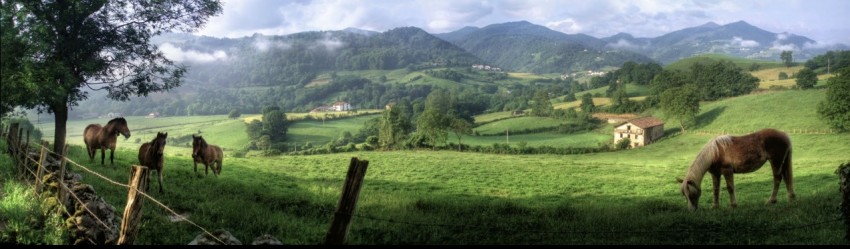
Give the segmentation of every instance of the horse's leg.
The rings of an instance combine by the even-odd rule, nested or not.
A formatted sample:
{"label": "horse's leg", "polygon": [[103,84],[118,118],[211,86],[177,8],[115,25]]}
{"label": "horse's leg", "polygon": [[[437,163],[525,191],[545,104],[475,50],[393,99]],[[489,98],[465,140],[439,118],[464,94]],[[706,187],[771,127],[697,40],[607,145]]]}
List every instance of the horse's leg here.
{"label": "horse's leg", "polygon": [[208,175],[209,166],[209,162],[205,161],[204,163],[205,167],[205,175]]}
{"label": "horse's leg", "polygon": [[105,163],[105,150],[106,150],[105,148],[101,148],[101,153],[102,165],[106,164]]}
{"label": "horse's leg", "polygon": [[710,173],[712,178],[712,208],[717,208],[719,204],[719,188],[720,190],[719,184],[720,180],[719,175],[714,173]]}
{"label": "horse's leg", "polygon": [[730,199],[730,205],[732,208],[736,208],[737,206],[733,176],[734,172],[724,172],[723,174],[726,182],[728,193],[729,191]]}
{"label": "horse's leg", "polygon": [[159,178],[158,179],[159,185],[159,189],[160,193],[164,193],[163,190],[162,183],[163,177],[162,173],[162,169],[156,171],[158,171]]}
{"label": "horse's leg", "polygon": [[87,144],[86,142],[86,147],[87,153],[90,159],[90,162],[93,162],[94,158],[94,156],[92,146],[89,146],[88,142]]}
{"label": "horse's leg", "polygon": [[114,152],[115,148],[113,147],[114,148],[110,148],[110,165],[113,166],[114,166]]}
{"label": "horse's leg", "polygon": [[198,164],[197,160],[193,158],[194,168],[194,172],[197,172],[197,164]]}
{"label": "horse's leg", "polygon": [[791,151],[789,150],[785,157],[784,163],[782,164],[783,168],[782,175],[785,181],[785,183],[788,194],[789,201],[795,201],[796,195],[793,189],[792,167],[791,156]]}
{"label": "horse's leg", "polygon": [[775,161],[771,159],[771,165],[773,173],[773,186],[771,194],[767,202],[769,204],[773,204],[777,202],[777,197],[779,186],[782,180],[783,174],[782,169],[779,163],[775,163]]}

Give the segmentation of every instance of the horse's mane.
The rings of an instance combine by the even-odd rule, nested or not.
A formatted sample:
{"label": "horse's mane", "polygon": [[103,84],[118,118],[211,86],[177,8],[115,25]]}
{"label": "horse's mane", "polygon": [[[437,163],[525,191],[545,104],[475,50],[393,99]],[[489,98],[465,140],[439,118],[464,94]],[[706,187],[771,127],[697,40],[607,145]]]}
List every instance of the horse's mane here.
{"label": "horse's mane", "polygon": [[207,148],[208,146],[208,144],[202,136],[198,136],[199,141],[200,139],[199,146],[202,148]]}
{"label": "horse's mane", "polygon": [[118,117],[120,118],[116,118],[111,120],[106,124],[109,125],[125,124],[127,123],[125,118],[121,117]]}
{"label": "horse's mane", "polygon": [[120,131],[115,128],[121,125],[125,126],[127,125],[127,121],[123,117],[119,117],[111,120],[103,127],[105,132],[108,132],[111,136],[112,134],[117,135]]}
{"label": "horse's mane", "polygon": [[709,169],[711,165],[719,156],[720,151],[731,144],[731,136],[727,135],[722,135],[714,138],[706,143],[696,157],[686,175],[686,179],[690,179],[694,180],[698,185],[701,181],[704,175]]}

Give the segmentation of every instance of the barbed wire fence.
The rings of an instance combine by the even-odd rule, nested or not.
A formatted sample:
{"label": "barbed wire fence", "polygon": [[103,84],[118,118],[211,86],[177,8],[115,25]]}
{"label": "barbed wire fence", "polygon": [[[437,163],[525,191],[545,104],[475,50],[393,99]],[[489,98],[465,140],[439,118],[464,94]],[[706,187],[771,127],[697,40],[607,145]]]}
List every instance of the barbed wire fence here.
{"label": "barbed wire fence", "polygon": [[[112,185],[135,191],[172,215],[196,227],[209,237],[221,244],[226,244],[225,242],[205,228],[176,212],[165,204],[136,187],[118,182],[100,174],[66,157],[67,153],[67,144],[63,154],[58,154],[47,148],[43,143],[36,148],[41,151],[38,153],[39,159],[37,160],[30,156],[30,150],[29,136],[25,139],[21,138],[22,131],[18,131],[16,136],[10,134],[15,134],[14,130],[17,129],[17,125],[12,124],[7,132],[5,127],[0,128],[2,135],[6,139],[8,150],[11,154],[17,168],[19,178],[24,180],[34,187],[36,194],[40,194],[42,187],[46,184],[42,178],[42,172],[49,171],[47,161],[48,155],[52,155],[62,161],[60,164],[60,172],[65,172],[65,162],[69,163],[91,175],[101,179]],[[92,218],[101,226],[109,232],[114,233],[118,233],[114,227],[109,225],[99,217],[96,212],[92,211],[83,199],[67,186],[64,180],[65,175],[59,175],[57,181],[55,182],[58,189],[56,196],[59,200],[64,199],[63,195],[71,196],[83,209]],[[60,205],[59,212],[69,217],[75,216],[69,212],[64,205]],[[21,176],[21,172],[30,174],[32,178]],[[85,238],[92,244],[99,244],[89,238]],[[30,165],[32,165],[36,168],[34,171]]]}

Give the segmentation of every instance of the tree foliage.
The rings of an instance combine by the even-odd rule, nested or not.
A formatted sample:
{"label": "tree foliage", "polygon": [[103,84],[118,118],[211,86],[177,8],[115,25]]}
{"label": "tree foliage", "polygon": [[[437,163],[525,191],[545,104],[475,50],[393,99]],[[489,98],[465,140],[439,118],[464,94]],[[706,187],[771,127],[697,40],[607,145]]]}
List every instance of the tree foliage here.
{"label": "tree foliage", "polygon": [[696,63],[691,66],[689,81],[695,83],[699,87],[701,94],[701,100],[715,100],[720,98],[737,96],[749,93],[758,87],[759,80],[755,77],[736,66],[733,62],[726,60],[721,60],[716,62],[708,64]]}
{"label": "tree foliage", "polygon": [[838,72],[836,76],[829,79],[828,81],[826,93],[826,98],[818,104],[818,113],[821,118],[832,127],[840,131],[850,131],[850,68],[845,68]]}
{"label": "tree foliage", "polygon": [[531,107],[532,109],[531,114],[535,116],[543,117],[547,117],[551,115],[554,110],[553,106],[549,99],[549,95],[547,91],[540,90],[535,92],[533,99],[533,103]]}
{"label": "tree foliage", "polygon": [[276,142],[283,141],[288,131],[288,123],[286,114],[277,107],[271,107],[265,109],[262,118],[262,123],[263,129],[262,134],[269,135],[272,142]]}
{"label": "tree foliage", "polygon": [[783,63],[786,67],[790,67],[793,66],[793,58],[792,51],[782,51],[780,55],[780,59],[784,62]]}
{"label": "tree foliage", "polygon": [[660,97],[660,105],[662,110],[666,115],[675,119],[679,120],[680,126],[684,130],[696,121],[696,116],[699,112],[699,89],[693,84],[688,84],[681,87],[676,87],[665,90]]}
{"label": "tree foliage", "polygon": [[2,2],[5,22],[7,9],[12,10],[14,21],[5,23],[3,33],[14,33],[26,39],[2,39],[13,43],[22,42],[24,56],[18,57],[22,66],[4,74],[26,75],[25,79],[13,83],[26,83],[35,102],[14,104],[32,104],[41,110],[55,114],[55,133],[54,150],[59,151],[64,148],[69,107],[76,106],[78,102],[87,98],[89,94],[87,90],[106,90],[110,99],[126,101],[132,96],[146,96],[150,93],[172,89],[180,85],[186,68],[175,64],[149,42],[151,37],[170,31],[192,32],[206,22],[210,16],[221,13],[221,3],[216,0],[158,1],[135,0],[109,1],[104,0],[66,1],[27,1],[10,0]]}
{"label": "tree foliage", "polygon": [[587,113],[587,114],[595,112],[596,108],[596,107],[593,102],[593,96],[589,93],[585,93],[582,97],[581,102],[579,107],[584,112],[582,113]]}
{"label": "tree foliage", "polygon": [[816,85],[818,80],[817,78],[817,74],[812,70],[808,68],[802,68],[796,75],[796,86],[800,88],[801,89],[808,89],[812,88]]}

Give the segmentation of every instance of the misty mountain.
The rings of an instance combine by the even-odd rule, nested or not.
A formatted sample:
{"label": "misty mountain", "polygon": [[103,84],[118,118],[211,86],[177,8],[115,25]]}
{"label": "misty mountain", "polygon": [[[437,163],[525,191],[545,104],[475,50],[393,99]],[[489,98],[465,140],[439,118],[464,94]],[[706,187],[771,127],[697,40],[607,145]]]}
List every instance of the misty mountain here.
{"label": "misty mountain", "polygon": [[648,57],[632,52],[606,48],[607,42],[584,34],[566,34],[524,21],[490,25],[482,28],[467,27],[448,33],[436,34],[436,36],[448,41],[466,50],[493,65],[512,71],[543,73],[563,73],[582,70],[597,70],[607,66],[620,67],[624,62],[631,61],[641,63],[652,62]]}
{"label": "misty mountain", "polygon": [[751,25],[743,20],[725,25],[721,25],[711,22],[699,26],[686,28],[653,38],[636,38],[629,34],[623,33],[600,39],[606,42],[608,47],[623,49],[640,53],[665,64],[696,55],[709,53],[724,54],[737,57],[756,59],[779,60],[780,53],[786,49],[794,52],[795,61],[803,61],[831,49],[846,49],[845,45],[828,46],[821,46],[815,41],[803,36],[785,33],[773,33]]}
{"label": "misty mountain", "polygon": [[154,41],[168,57],[193,68],[188,73],[187,78],[195,81],[224,86],[287,86],[304,85],[320,73],[328,71],[387,69],[397,69],[411,66],[415,67],[430,64],[467,66],[476,63],[482,63],[482,60],[458,47],[415,27],[402,27],[380,33],[350,28],[342,31],[319,31],[305,32],[281,36],[269,36],[258,34],[248,37],[232,39],[178,34],[170,34],[157,37]]}

